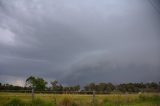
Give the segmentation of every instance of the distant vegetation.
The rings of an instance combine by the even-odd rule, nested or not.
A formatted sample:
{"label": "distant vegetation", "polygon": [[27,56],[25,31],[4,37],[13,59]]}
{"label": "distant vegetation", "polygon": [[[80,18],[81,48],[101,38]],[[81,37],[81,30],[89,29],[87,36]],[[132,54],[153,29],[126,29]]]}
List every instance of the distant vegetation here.
{"label": "distant vegetation", "polygon": [[[50,81],[50,86],[47,86],[48,82],[43,79],[38,77],[31,76],[26,79],[25,85],[24,87],[16,86],[8,84],[4,84],[0,83],[0,106],[160,106],[160,83],[151,82],[149,83],[131,83],[121,84],[115,85],[111,83],[90,83],[86,85],[83,88],[79,86],[81,85],[69,86],[64,86],[61,84],[56,80]],[[32,98],[33,96],[31,92],[30,90],[34,88],[35,91],[34,98]],[[92,92],[96,90],[96,94]],[[8,93],[12,91],[14,93]],[[30,92],[30,93],[25,92],[28,91]],[[24,92],[26,93],[20,93],[20,92]],[[88,94],[92,94],[93,95],[88,95]]]}
{"label": "distant vegetation", "polygon": [[86,85],[81,89],[80,85],[70,86],[64,86],[57,81],[58,80],[50,81],[50,86],[47,86],[47,82],[42,78],[31,76],[26,79],[25,87],[16,86],[9,84],[4,84],[0,83],[0,91],[11,90],[31,90],[33,87],[35,90],[36,91],[50,91],[61,92],[82,91],[86,92],[92,91],[96,91],[96,93],[104,94],[105,93],[111,93],[116,92],[129,93],[146,92],[160,92],[160,82],[158,83],[153,82],[147,83],[128,83],[115,85],[111,83],[102,83],[94,84],[96,83],[91,83],[87,85]]}

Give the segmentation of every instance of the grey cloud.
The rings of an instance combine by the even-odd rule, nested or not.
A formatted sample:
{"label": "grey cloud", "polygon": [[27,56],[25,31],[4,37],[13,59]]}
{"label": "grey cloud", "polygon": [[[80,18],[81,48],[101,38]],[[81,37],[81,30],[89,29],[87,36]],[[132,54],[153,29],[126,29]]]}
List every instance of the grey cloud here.
{"label": "grey cloud", "polygon": [[[66,82],[67,83],[73,84],[76,83],[85,84],[91,82],[105,82],[103,81],[116,83],[133,82],[140,82],[156,81],[158,80],[160,75],[159,70],[159,59],[153,56],[151,57],[152,56],[146,57],[148,56],[143,56],[139,57],[140,56],[136,55],[138,57],[133,56],[128,56],[125,54],[121,54],[119,51],[118,53],[114,53],[108,54],[109,53],[95,54],[95,53],[91,56],[89,56],[80,60],[73,65],[72,65],[70,73],[64,78],[64,80],[67,79]],[[153,59],[154,57],[154,60],[150,60],[151,58]],[[136,59],[139,58],[138,60]],[[152,80],[151,78],[152,76]]]}
{"label": "grey cloud", "polygon": [[[13,1],[5,0],[1,0],[0,3],[0,67],[0,76],[19,77],[24,80],[27,76],[32,75],[40,76],[46,79],[57,79],[64,83],[73,84],[78,83],[82,84],[92,81],[101,82],[108,81],[117,83],[125,81],[131,82],[152,81],[158,81],[160,77],[160,54],[160,45],[159,14],[148,1],[142,0],[129,1],[125,0],[120,1],[116,0],[104,0],[100,1],[94,0],[71,0],[67,1],[63,0],[49,0],[45,1],[41,0],[37,1],[38,0],[17,0]],[[2,79],[2,81],[7,80],[3,77]],[[157,8],[159,5],[155,4]]]}

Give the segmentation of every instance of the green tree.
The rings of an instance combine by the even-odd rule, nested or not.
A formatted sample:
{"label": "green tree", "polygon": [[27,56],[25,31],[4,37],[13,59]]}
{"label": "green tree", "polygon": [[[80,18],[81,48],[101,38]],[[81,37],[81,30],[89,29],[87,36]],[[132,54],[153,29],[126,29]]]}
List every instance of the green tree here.
{"label": "green tree", "polygon": [[76,85],[75,87],[74,85],[75,91],[79,91],[80,89],[80,85]]}
{"label": "green tree", "polygon": [[31,76],[27,78],[26,81],[26,86],[33,88],[36,90],[45,90],[47,82],[42,78]]}
{"label": "green tree", "polygon": [[107,86],[106,87],[106,83],[100,83],[97,85],[96,86],[97,91],[105,92],[103,91],[105,91]]}

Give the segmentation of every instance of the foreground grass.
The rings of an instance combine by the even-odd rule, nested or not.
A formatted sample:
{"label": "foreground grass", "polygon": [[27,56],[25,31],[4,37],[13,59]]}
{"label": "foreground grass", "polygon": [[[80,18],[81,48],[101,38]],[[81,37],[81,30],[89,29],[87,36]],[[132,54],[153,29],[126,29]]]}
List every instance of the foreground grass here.
{"label": "foreground grass", "polygon": [[87,95],[69,94],[35,94],[35,98],[33,102],[31,99],[31,94],[25,93],[0,93],[0,106],[160,106],[160,94],[119,94],[101,95],[96,95],[96,98],[93,105],[92,99],[92,95]]}

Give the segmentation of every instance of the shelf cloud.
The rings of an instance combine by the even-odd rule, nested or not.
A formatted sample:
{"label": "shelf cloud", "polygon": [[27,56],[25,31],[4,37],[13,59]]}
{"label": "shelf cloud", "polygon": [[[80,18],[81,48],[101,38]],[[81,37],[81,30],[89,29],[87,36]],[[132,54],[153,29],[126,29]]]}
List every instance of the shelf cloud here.
{"label": "shelf cloud", "polygon": [[56,79],[62,83],[71,85],[74,84],[83,84],[91,82],[111,82],[115,83],[130,82],[139,82],[160,81],[160,13],[159,15],[160,2],[157,0],[150,2],[146,0],[136,0],[132,1],[126,0],[100,0],[102,1],[94,0],[20,0],[16,0],[12,1],[8,0],[1,0],[0,3],[0,81],[6,83],[13,83],[14,80],[16,84],[22,83],[30,75],[42,77],[47,80]]}

